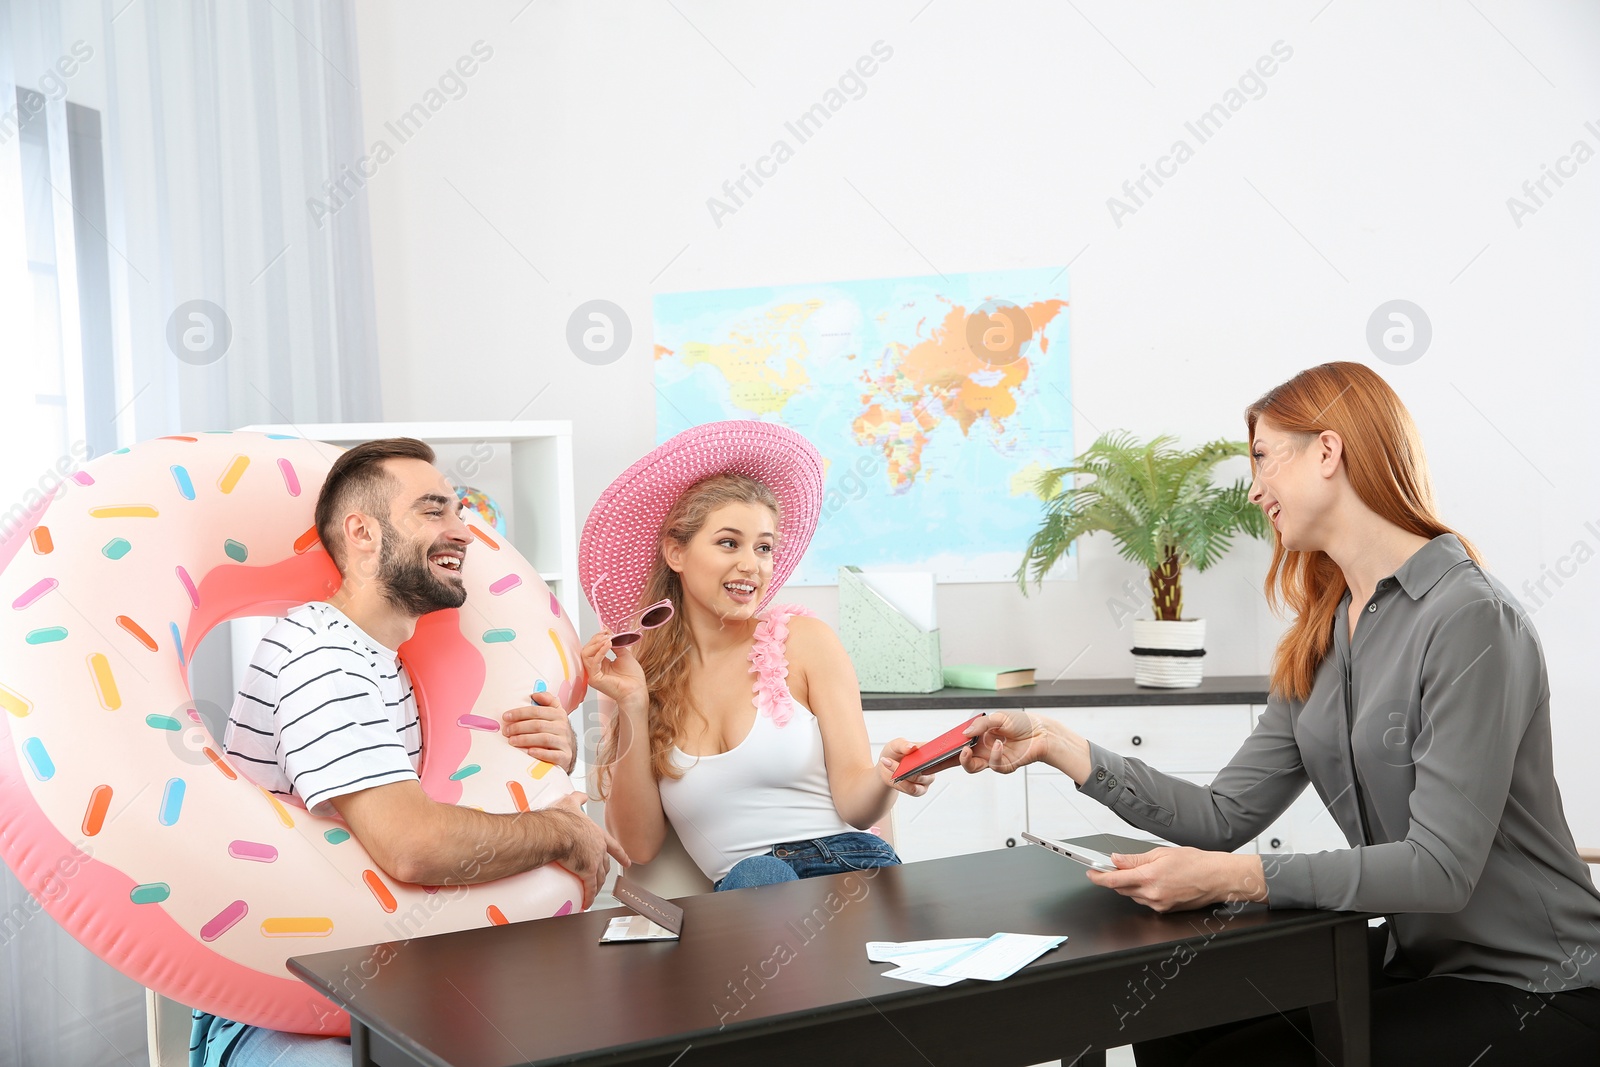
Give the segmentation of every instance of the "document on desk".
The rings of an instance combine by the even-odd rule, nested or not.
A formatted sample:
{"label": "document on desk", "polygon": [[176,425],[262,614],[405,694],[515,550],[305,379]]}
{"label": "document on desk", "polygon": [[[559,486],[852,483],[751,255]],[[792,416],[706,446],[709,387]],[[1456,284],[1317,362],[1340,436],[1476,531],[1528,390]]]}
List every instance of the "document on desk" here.
{"label": "document on desk", "polygon": [[679,940],[679,934],[654,922],[646,916],[634,914],[612,917],[599,939],[599,943],[603,944],[633,941],[646,941]]}
{"label": "document on desk", "polygon": [[986,938],[960,938],[956,939],[941,939],[907,942],[868,942],[866,946],[869,959],[874,962],[908,963],[918,959],[927,962],[936,958],[942,959],[983,943]]}
{"label": "document on desk", "polygon": [[868,942],[868,958],[876,962],[892,962],[899,965],[882,976],[942,987],[969,978],[993,981],[1003,980],[1066,940],[1066,936],[998,933],[988,938],[950,939],[910,942]]}

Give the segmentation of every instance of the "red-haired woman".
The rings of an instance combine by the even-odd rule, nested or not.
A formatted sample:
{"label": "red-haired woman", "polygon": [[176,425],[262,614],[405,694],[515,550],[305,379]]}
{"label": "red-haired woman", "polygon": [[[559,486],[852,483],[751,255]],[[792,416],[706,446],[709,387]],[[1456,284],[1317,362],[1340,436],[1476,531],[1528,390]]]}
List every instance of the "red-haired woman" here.
{"label": "red-haired woman", "polygon": [[[1087,877],[1160,912],[1249,899],[1273,907],[1367,911],[1388,916],[1369,938],[1373,1064],[1600,1064],[1600,896],[1577,854],[1554,779],[1548,682],[1542,650],[1526,612],[1462,537],[1439,521],[1417,428],[1384,379],[1362,364],[1330,363],[1303,371],[1247,408],[1254,476],[1250,501],[1264,509],[1278,535],[1265,586],[1270,600],[1286,603],[1295,616],[1273,659],[1268,707],[1244,746],[1209,786],[1190,784],[1098,746],[1062,727],[1022,715],[993,714],[971,725],[981,743],[963,759],[967,769],[1008,772],[1033,761],[1049,762],[1129,823],[1184,846],[1115,858],[1120,869]],[[1140,1065],[1314,1063],[1307,1012],[1264,1011],[1260,1018],[1135,1046]],[[1350,841],[1348,850],[1274,856],[1234,853],[1283,812],[1310,783]]]}

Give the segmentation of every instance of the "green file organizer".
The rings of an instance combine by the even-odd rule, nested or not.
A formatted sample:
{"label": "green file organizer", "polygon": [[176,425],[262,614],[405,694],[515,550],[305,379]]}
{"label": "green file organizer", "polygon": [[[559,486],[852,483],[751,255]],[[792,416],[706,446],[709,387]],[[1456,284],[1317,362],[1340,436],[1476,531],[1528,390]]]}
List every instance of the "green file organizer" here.
{"label": "green file organizer", "polygon": [[939,630],[923,631],[868,585],[858,567],[846,566],[839,570],[840,637],[856,671],[860,688],[864,692],[929,693],[944,687]]}

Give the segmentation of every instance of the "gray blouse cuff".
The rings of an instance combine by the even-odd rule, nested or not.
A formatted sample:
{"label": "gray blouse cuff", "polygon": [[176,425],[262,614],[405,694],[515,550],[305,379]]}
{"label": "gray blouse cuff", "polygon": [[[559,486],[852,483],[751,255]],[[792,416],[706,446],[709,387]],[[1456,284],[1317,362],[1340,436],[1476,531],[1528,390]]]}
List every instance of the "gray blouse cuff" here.
{"label": "gray blouse cuff", "polygon": [[1126,778],[1127,768],[1125,758],[1120,754],[1104,748],[1092,741],[1088,741],[1091,765],[1090,774],[1083,784],[1076,786],[1079,792],[1113,809],[1126,789]]}
{"label": "gray blouse cuff", "polygon": [[1311,857],[1307,854],[1275,854],[1262,856],[1263,871],[1268,895],[1267,905],[1271,908],[1316,908],[1316,902]]}
{"label": "gray blouse cuff", "polygon": [[1121,755],[1089,741],[1091,768],[1088,778],[1078,791],[1104,804],[1130,825],[1164,837],[1170,836],[1175,819],[1173,796],[1170,781],[1138,759]]}

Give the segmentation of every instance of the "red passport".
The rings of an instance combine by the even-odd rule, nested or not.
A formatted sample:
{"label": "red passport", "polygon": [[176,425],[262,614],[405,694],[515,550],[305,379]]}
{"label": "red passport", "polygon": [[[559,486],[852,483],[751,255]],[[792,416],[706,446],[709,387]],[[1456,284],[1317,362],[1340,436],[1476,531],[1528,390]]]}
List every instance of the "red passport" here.
{"label": "red passport", "polygon": [[975,715],[949,731],[915,749],[904,757],[897,766],[894,781],[899,782],[916,775],[941,770],[958,762],[960,750],[977,745],[977,737],[967,737],[962,735],[967,726],[979,716]]}

